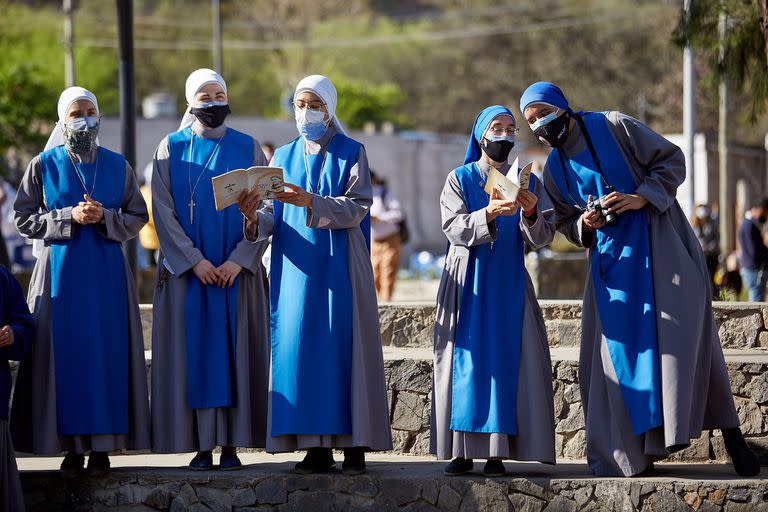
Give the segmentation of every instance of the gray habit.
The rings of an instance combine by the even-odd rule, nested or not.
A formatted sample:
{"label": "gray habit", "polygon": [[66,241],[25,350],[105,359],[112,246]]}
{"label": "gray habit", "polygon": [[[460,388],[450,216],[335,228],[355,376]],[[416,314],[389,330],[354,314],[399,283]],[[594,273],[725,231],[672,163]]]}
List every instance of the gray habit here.
{"label": "gray habit", "polygon": [[[349,235],[349,270],[354,306],[350,316],[353,323],[351,396],[352,435],[287,435],[267,437],[267,451],[272,453],[292,451],[317,447],[364,447],[374,450],[391,450],[392,446],[378,317],[378,309],[369,251],[359,225],[367,213],[372,202],[370,175],[365,149],[361,147],[356,163],[351,169],[344,197],[325,197],[313,194],[311,208],[307,213],[307,226],[316,229],[344,229]],[[269,202],[258,211],[258,224],[246,222],[246,237],[254,242],[264,240],[271,235],[274,223],[273,207]],[[305,154],[324,154],[332,138],[337,132],[332,124],[319,142],[305,141]],[[271,393],[268,425],[271,430]]]}
{"label": "gray habit", "polygon": [[[78,226],[72,219],[72,207],[49,210],[44,201],[40,159],[38,155],[31,161],[21,182],[14,205],[16,226],[21,235],[27,238],[46,241],[32,273],[28,294],[28,304],[37,324],[35,345],[20,366],[11,412],[11,428],[14,438],[14,445],[18,451],[46,455],[54,455],[66,450],[81,453],[88,451],[142,450],[150,448],[149,411],[143,336],[135,280],[125,260],[129,313],[129,434],[108,434],[63,436],[58,433],[53,336],[51,329],[51,299],[50,250],[47,241],[68,239]],[[140,193],[132,168],[126,162],[125,187],[122,204],[119,211],[104,209],[104,218],[99,227],[105,239],[122,242],[135,238],[142,227],[148,220],[146,205]],[[83,157],[70,153],[72,157],[84,163],[93,163],[96,154],[95,150]],[[99,290],[87,290],[87,293],[99,293]]]}
{"label": "gray habit", "polygon": [[[618,112],[609,112],[606,121],[633,174],[639,194],[650,202],[645,208],[649,216],[650,240],[662,394],[663,425],[640,436],[634,434],[603,334],[590,271],[587,276],[583,303],[579,382],[585,414],[588,463],[597,476],[635,475],[643,471],[654,461],[669,456],[668,447],[688,444],[705,429],[737,427],[739,423],[733,400],[726,366],[712,312],[711,289],[704,255],[692,229],[674,195],[685,176],[684,156],[679,148],[635,119]],[[582,231],[581,212],[561,195],[552,177],[549,167],[545,167],[544,182],[557,211],[557,227],[572,243],[590,248],[595,242],[594,234]],[[568,154],[576,154],[587,147],[580,128],[577,123],[562,149]]]}
{"label": "gray habit", "polygon": [[[269,346],[268,286],[261,259],[266,243],[253,244],[242,239],[228,258],[244,268],[239,275],[235,359],[235,407],[193,409],[188,406],[185,322],[186,283],[188,279],[198,279],[191,269],[205,257],[193,244],[178,221],[171,189],[170,172],[187,173],[187,168],[170,170],[168,138],[158,145],[153,162],[152,195],[153,216],[160,244],[160,253],[153,311],[152,361],[152,450],[161,453],[175,453],[211,450],[217,446],[264,447]],[[227,128],[223,125],[215,129],[207,129],[195,120],[192,128],[199,137],[220,138]],[[255,140],[253,165],[265,165],[266,161],[259,142]],[[206,215],[199,210],[196,215]]]}
{"label": "gray habit", "polygon": [[13,512],[25,510],[24,498],[16,462],[14,449],[12,443],[8,420],[0,418],[0,512]]}
{"label": "gray habit", "polygon": [[[497,236],[495,221],[487,222],[484,208],[474,212],[468,211],[458,179],[453,170],[448,176],[440,198],[442,228],[450,244],[438,291],[434,348],[434,372],[430,451],[440,459],[449,459],[453,457],[476,458],[497,458],[555,463],[554,411],[551,362],[545,326],[530,278],[525,271],[525,283],[506,283],[510,286],[526,286],[522,331],[520,367],[509,371],[518,371],[517,435],[455,431],[450,430],[454,339],[459,318],[460,303],[471,247],[494,242]],[[525,242],[533,248],[539,248],[552,242],[554,214],[551,203],[540,181],[532,175],[535,196],[539,197],[537,218],[532,226],[521,216],[520,227]],[[478,164],[482,173],[487,176],[489,164],[481,160]],[[510,167],[507,163],[501,170],[505,174]]]}

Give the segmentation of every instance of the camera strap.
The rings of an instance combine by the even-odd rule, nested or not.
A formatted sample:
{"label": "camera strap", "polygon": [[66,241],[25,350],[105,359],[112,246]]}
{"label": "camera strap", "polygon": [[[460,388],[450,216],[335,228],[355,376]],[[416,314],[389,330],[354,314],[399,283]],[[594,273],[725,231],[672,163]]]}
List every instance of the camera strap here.
{"label": "camera strap", "polygon": [[[585,123],[580,114],[574,112],[573,115],[580,127],[593,160],[597,168],[597,171],[607,191],[613,191],[613,186],[609,184],[605,177],[600,161]],[[581,207],[577,201],[576,202],[570,187],[570,183],[566,175],[566,163],[567,163],[561,148],[555,148],[561,161],[561,165],[563,174],[563,178],[567,188],[568,193],[575,205]]]}

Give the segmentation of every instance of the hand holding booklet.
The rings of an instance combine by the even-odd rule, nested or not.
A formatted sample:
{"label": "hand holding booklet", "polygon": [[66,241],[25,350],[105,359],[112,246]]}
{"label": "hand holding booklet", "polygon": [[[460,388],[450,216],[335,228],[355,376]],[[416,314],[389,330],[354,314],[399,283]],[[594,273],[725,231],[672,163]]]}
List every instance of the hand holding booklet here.
{"label": "hand holding booklet", "polygon": [[[515,201],[521,188],[527,190],[529,185],[532,166],[532,162],[527,164],[518,175],[514,175],[518,168],[518,159],[516,159],[511,166],[506,176],[495,168],[491,166],[484,190],[491,196],[494,189],[496,189],[504,200]],[[510,178],[509,174],[513,174]]]}
{"label": "hand holding booklet", "polygon": [[247,169],[237,169],[212,178],[213,191],[217,212],[236,203],[243,191],[256,189],[259,193],[259,199],[272,199],[275,193],[282,192],[284,188],[283,175],[283,169],[278,167],[254,166]]}

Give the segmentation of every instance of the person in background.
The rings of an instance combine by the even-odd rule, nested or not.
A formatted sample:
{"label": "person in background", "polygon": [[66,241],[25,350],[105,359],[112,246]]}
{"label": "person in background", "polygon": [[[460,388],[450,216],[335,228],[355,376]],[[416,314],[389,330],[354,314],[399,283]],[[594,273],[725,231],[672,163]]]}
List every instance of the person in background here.
{"label": "person in background", "polygon": [[144,183],[139,189],[146,203],[149,214],[149,220],[139,233],[139,240],[142,247],[146,252],[146,257],[147,267],[152,267],[156,266],[157,260],[157,255],[160,248],[158,236],[155,228],[152,210],[151,185],[151,181],[153,169],[153,163],[151,162],[144,168]]}
{"label": "person in background", "polygon": [[714,278],[717,270],[719,257],[719,238],[718,227],[711,214],[710,209],[706,204],[698,204],[695,209],[691,221],[694,232],[701,246],[705,256],[707,269],[710,277],[710,282],[714,287]]}
{"label": "person in background", "polygon": [[753,205],[746,214],[738,230],[738,237],[740,249],[740,273],[744,284],[747,288],[750,302],[762,302],[765,297],[765,289],[768,278],[766,271],[768,264],[768,248],[764,243],[761,233],[761,229],[768,215],[768,198],[764,198],[760,202]]}
{"label": "person in background", "polygon": [[385,179],[371,171],[371,177],[373,200],[370,210],[371,220],[371,257],[375,280],[375,285],[379,301],[387,302],[391,300],[396,280],[397,271],[399,267],[402,239],[400,233],[400,227],[404,217],[399,200],[390,193]]}
{"label": "person in background", "polygon": [[10,399],[12,380],[9,361],[21,361],[34,340],[34,321],[25,300],[23,291],[19,283],[7,269],[0,267],[0,299],[4,307],[0,310],[0,371],[0,512],[9,512],[25,510],[23,493],[18,473],[8,419],[8,404]]}
{"label": "person in background", "polygon": [[275,145],[273,143],[269,142],[264,142],[261,146],[263,152],[265,156],[266,162],[270,162],[271,161],[274,154],[275,149]]}
{"label": "person in background", "polygon": [[[3,234],[2,229],[0,229],[0,265],[1,265],[11,270],[11,264],[4,235]],[[8,198],[8,195],[5,189],[5,184],[4,180],[0,177],[0,209],[4,205]]]}

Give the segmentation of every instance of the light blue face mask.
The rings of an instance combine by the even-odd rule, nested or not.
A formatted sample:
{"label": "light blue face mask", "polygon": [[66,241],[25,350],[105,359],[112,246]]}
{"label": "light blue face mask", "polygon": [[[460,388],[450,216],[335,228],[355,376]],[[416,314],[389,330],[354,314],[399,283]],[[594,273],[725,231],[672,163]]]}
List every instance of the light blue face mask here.
{"label": "light blue face mask", "polygon": [[495,142],[506,141],[514,143],[516,139],[515,140],[515,136],[511,135],[489,135],[484,137],[487,141],[491,142]]}
{"label": "light blue face mask", "polygon": [[535,131],[539,128],[548,124],[552,121],[557,118],[560,112],[560,109],[559,109],[539,119],[535,122],[533,124],[529,125],[532,131]]}
{"label": "light blue face mask", "polygon": [[295,108],[296,125],[299,132],[302,136],[309,140],[315,141],[320,140],[327,130],[327,124],[325,120],[325,113],[321,111],[306,109]]}
{"label": "light blue face mask", "polygon": [[86,117],[75,118],[65,123],[67,128],[77,131],[84,131],[98,127],[100,120],[98,116],[88,116]]}

